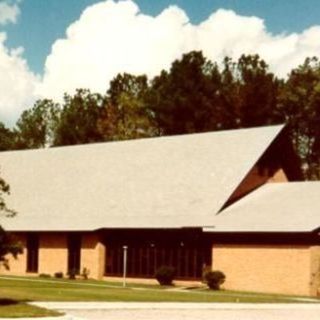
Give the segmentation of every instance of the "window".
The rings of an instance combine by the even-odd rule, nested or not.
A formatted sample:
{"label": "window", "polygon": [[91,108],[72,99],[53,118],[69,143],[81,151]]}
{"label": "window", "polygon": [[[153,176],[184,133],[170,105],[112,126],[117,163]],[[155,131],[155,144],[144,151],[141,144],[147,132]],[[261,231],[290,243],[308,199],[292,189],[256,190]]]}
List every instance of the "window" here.
{"label": "window", "polygon": [[[133,277],[153,277],[157,268],[163,265],[173,266],[176,270],[176,275],[178,279],[201,279],[203,268],[203,266],[211,263],[211,249],[209,246],[204,248],[198,247],[181,245],[180,243],[170,246],[160,246],[162,245],[149,246],[142,243],[140,244],[128,244],[127,275]],[[106,264],[105,274],[109,276],[121,276],[123,272],[123,250],[122,245],[109,243],[107,247]]]}
{"label": "window", "polygon": [[127,277],[154,277],[155,272],[160,266],[165,265],[175,267],[177,279],[201,279],[204,266],[211,265],[212,241],[209,237],[200,230],[196,229],[172,230],[151,230],[137,229],[133,230],[123,229],[117,230],[108,230],[104,236],[104,243],[106,247],[105,264],[105,274],[108,276],[121,276],[123,272],[123,246],[127,245]]}
{"label": "window", "polygon": [[39,253],[38,255],[39,249],[39,239],[38,234],[28,234],[27,239],[27,246],[26,244],[27,252],[27,272],[34,272],[34,273],[38,272],[38,259]]}

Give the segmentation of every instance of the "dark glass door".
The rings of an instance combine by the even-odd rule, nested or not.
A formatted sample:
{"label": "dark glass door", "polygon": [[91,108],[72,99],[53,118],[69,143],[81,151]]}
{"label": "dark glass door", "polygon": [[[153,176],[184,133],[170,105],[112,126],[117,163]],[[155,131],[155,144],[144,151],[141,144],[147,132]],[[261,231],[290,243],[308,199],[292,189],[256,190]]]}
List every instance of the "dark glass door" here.
{"label": "dark glass door", "polygon": [[81,249],[81,235],[77,234],[70,234],[68,237],[68,272],[70,273],[79,274],[80,272],[80,263],[81,253],[80,255]]}

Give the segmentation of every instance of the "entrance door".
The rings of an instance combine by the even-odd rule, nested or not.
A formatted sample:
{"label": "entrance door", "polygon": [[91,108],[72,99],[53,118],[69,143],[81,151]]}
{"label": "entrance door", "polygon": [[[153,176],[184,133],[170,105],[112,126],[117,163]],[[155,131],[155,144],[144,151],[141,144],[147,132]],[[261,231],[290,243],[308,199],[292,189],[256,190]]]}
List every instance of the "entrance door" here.
{"label": "entrance door", "polygon": [[38,272],[38,266],[39,246],[39,239],[38,234],[28,234],[27,238],[27,242],[26,246],[27,250],[27,266],[26,271],[29,272]]}
{"label": "entrance door", "polygon": [[81,240],[81,235],[77,234],[70,234],[68,237],[68,272],[74,274],[79,274],[80,272],[80,260]]}

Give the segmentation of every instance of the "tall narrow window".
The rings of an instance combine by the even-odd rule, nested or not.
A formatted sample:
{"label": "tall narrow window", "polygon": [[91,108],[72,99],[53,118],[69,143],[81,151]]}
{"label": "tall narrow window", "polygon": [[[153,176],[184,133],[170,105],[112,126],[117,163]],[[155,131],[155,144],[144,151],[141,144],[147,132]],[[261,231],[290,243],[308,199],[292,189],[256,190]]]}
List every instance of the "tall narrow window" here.
{"label": "tall narrow window", "polygon": [[27,252],[27,272],[34,272],[34,273],[38,272],[38,259],[39,253],[38,255],[39,247],[39,238],[37,234],[28,234],[27,239],[27,246],[26,244]]}
{"label": "tall narrow window", "polygon": [[79,234],[70,234],[68,237],[68,271],[77,274],[81,273],[80,272],[80,260],[81,240],[81,235]]}

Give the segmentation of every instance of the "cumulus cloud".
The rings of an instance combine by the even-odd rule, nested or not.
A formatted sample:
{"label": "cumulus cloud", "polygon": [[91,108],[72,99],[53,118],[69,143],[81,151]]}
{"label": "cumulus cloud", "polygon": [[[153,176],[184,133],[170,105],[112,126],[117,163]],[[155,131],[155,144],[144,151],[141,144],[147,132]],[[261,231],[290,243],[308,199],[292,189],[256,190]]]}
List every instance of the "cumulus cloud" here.
{"label": "cumulus cloud", "polygon": [[16,23],[17,21],[17,19],[20,13],[20,10],[18,4],[19,1],[15,2],[3,1],[4,2],[0,2],[0,25],[4,25],[8,23]]}
{"label": "cumulus cloud", "polygon": [[[60,102],[65,92],[72,94],[76,88],[88,88],[95,92],[105,93],[111,79],[119,73],[146,74],[150,77],[157,75],[163,69],[169,69],[171,62],[190,50],[202,50],[207,57],[213,61],[221,62],[226,55],[236,59],[242,54],[258,54],[268,62],[272,71],[280,77],[286,77],[290,70],[302,63],[307,56],[320,55],[320,26],[313,26],[300,33],[292,33],[272,34],[267,28],[262,18],[251,16],[241,16],[231,10],[220,9],[212,13],[207,19],[196,25],[191,23],[186,13],[177,6],[170,6],[154,17],[140,12],[139,8],[134,2],[129,0],[116,2],[112,0],[106,0],[87,7],[78,19],[67,28],[65,37],[55,41],[46,60],[43,76],[40,80],[29,70],[21,50],[8,50],[4,44],[5,36],[2,32],[0,39],[0,84],[3,92],[0,97],[0,117],[4,115],[9,119],[13,119],[24,106],[29,107],[36,97],[47,97]],[[5,21],[14,22],[17,15],[13,15]]]}
{"label": "cumulus cloud", "polygon": [[173,6],[165,10],[157,17],[153,17],[140,13],[137,5],[130,1],[116,3],[112,1],[108,1],[99,3],[88,8],[84,11],[79,20],[70,25],[66,33],[66,38],[58,40],[53,44],[51,53],[46,60],[44,77],[40,92],[45,95],[51,95],[56,98],[60,96],[62,91],[71,91],[78,87],[86,87],[99,92],[105,92],[108,83],[118,72],[126,72],[136,74],[145,73],[152,77],[164,68],[168,68],[171,62],[180,54],[193,48],[193,38],[189,35],[193,28],[189,23],[188,16],[180,9]]}
{"label": "cumulus cloud", "polygon": [[306,57],[316,56],[320,56],[320,26],[315,26],[310,28],[299,34],[295,33],[274,35],[267,31],[266,27],[263,20],[257,17],[251,17],[239,16],[233,11],[221,9],[214,13],[205,21],[198,26],[198,36],[200,40],[198,49],[202,49],[205,55],[216,61],[221,61],[225,55],[236,59],[242,54],[258,54],[269,63],[271,70],[280,77],[286,77],[292,69],[303,63]]}
{"label": "cumulus cloud", "polygon": [[51,52],[46,61],[43,80],[38,89],[39,94],[57,99],[61,99],[63,92],[72,92],[79,87],[86,87],[98,92],[105,92],[110,81],[118,72],[127,72],[135,74],[145,73],[152,78],[163,69],[168,69],[173,60],[179,58],[182,54],[191,50],[202,50],[207,57],[214,61],[221,61],[226,55],[236,59],[242,54],[253,54],[257,53],[269,63],[271,68],[278,76],[285,77],[290,70],[303,62],[306,56],[320,55],[320,27],[313,27],[299,34],[271,34],[267,29],[263,20],[258,17],[241,16],[230,10],[220,9],[213,13],[204,21],[197,25],[192,24],[184,11],[176,6],[170,6],[158,15],[154,17],[141,13],[137,5],[131,1],[116,2],[109,0],[98,3],[87,8],[82,14],[79,19],[70,25],[66,31],[66,37],[58,40],[53,44]]}
{"label": "cumulus cloud", "polygon": [[22,57],[23,51],[22,47],[10,50],[5,46],[6,35],[4,32],[0,32],[0,86],[1,90],[0,99],[0,121],[4,122],[9,126],[13,125],[16,120],[20,115],[23,109],[32,105],[36,98],[35,91],[38,79],[29,69],[27,63]]}
{"label": "cumulus cloud", "polygon": [[[35,91],[38,80],[37,76],[29,69],[26,61],[23,57],[23,48],[19,47],[14,49],[8,49],[5,42],[8,35],[4,32],[0,32],[0,86],[1,90],[0,99],[0,121],[5,123],[7,125],[12,126],[25,108],[32,106],[32,105],[36,99],[36,95]],[[0,25],[5,25],[9,23],[16,23],[20,12],[19,6],[20,0],[12,1],[6,1],[0,2]]]}

